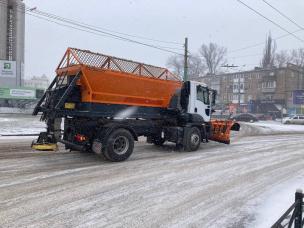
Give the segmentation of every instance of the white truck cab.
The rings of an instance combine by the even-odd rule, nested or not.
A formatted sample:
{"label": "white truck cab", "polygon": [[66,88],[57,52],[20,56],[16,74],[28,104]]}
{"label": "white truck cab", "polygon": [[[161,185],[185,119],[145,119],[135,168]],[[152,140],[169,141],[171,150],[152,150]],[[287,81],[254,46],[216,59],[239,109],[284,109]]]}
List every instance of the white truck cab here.
{"label": "white truck cab", "polygon": [[188,109],[188,113],[201,115],[206,122],[210,122],[211,110],[211,100],[212,100],[210,91],[207,86],[206,84],[200,82],[194,81],[190,81],[190,91]]}

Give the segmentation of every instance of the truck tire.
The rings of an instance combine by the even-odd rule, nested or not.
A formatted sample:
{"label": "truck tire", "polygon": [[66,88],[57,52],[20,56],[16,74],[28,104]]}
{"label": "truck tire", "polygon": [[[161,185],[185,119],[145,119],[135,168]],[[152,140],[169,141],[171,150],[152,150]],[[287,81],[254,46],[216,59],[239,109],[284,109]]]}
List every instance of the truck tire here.
{"label": "truck tire", "polygon": [[110,161],[117,162],[123,161],[129,158],[133,151],[134,145],[134,139],[132,135],[129,131],[125,129],[120,128],[115,130],[104,140],[105,144],[102,149],[102,153],[105,158]]}
{"label": "truck tire", "polygon": [[188,132],[185,139],[186,145],[184,145],[184,146],[185,151],[192,152],[190,151],[195,151],[200,147],[201,139],[201,135],[200,130],[196,127],[192,127]]}

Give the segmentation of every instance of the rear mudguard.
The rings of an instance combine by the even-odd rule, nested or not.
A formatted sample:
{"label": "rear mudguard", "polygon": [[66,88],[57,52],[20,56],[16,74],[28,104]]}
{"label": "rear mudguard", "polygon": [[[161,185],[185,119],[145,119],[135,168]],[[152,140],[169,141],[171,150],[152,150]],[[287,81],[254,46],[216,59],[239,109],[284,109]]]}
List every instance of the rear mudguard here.
{"label": "rear mudguard", "polygon": [[230,132],[231,130],[235,131],[239,131],[240,129],[240,125],[237,123],[231,120],[211,120],[211,133],[209,139],[213,141],[216,141],[221,143],[230,144]]}

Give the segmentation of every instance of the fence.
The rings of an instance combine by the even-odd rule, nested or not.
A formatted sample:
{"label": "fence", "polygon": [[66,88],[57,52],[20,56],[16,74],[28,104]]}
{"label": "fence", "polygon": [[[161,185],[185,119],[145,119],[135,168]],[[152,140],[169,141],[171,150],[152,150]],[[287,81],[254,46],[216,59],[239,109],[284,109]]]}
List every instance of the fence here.
{"label": "fence", "polygon": [[302,190],[297,190],[295,194],[295,201],[291,206],[279,219],[271,228],[286,228],[284,227],[292,228],[290,227],[299,228],[303,228],[304,224],[303,213],[303,209],[304,205],[303,202],[303,198],[304,194],[303,194]]}

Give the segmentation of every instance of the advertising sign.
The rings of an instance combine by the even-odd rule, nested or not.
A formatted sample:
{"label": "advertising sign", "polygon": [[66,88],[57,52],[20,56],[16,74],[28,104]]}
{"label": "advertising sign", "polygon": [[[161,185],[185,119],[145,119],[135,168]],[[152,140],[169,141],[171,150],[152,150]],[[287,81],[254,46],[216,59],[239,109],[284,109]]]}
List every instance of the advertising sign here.
{"label": "advertising sign", "polygon": [[293,96],[293,104],[296,105],[304,105],[304,90],[296,90],[292,92]]}
{"label": "advertising sign", "polygon": [[36,97],[36,91],[31,89],[26,89],[20,88],[20,89],[0,88],[0,99],[35,99]]}
{"label": "advertising sign", "polygon": [[10,95],[11,97],[26,98],[34,98],[35,96],[35,90],[23,89],[10,89]]}
{"label": "advertising sign", "polygon": [[0,77],[4,77],[15,78],[16,76],[16,62],[14,61],[0,60]]}

